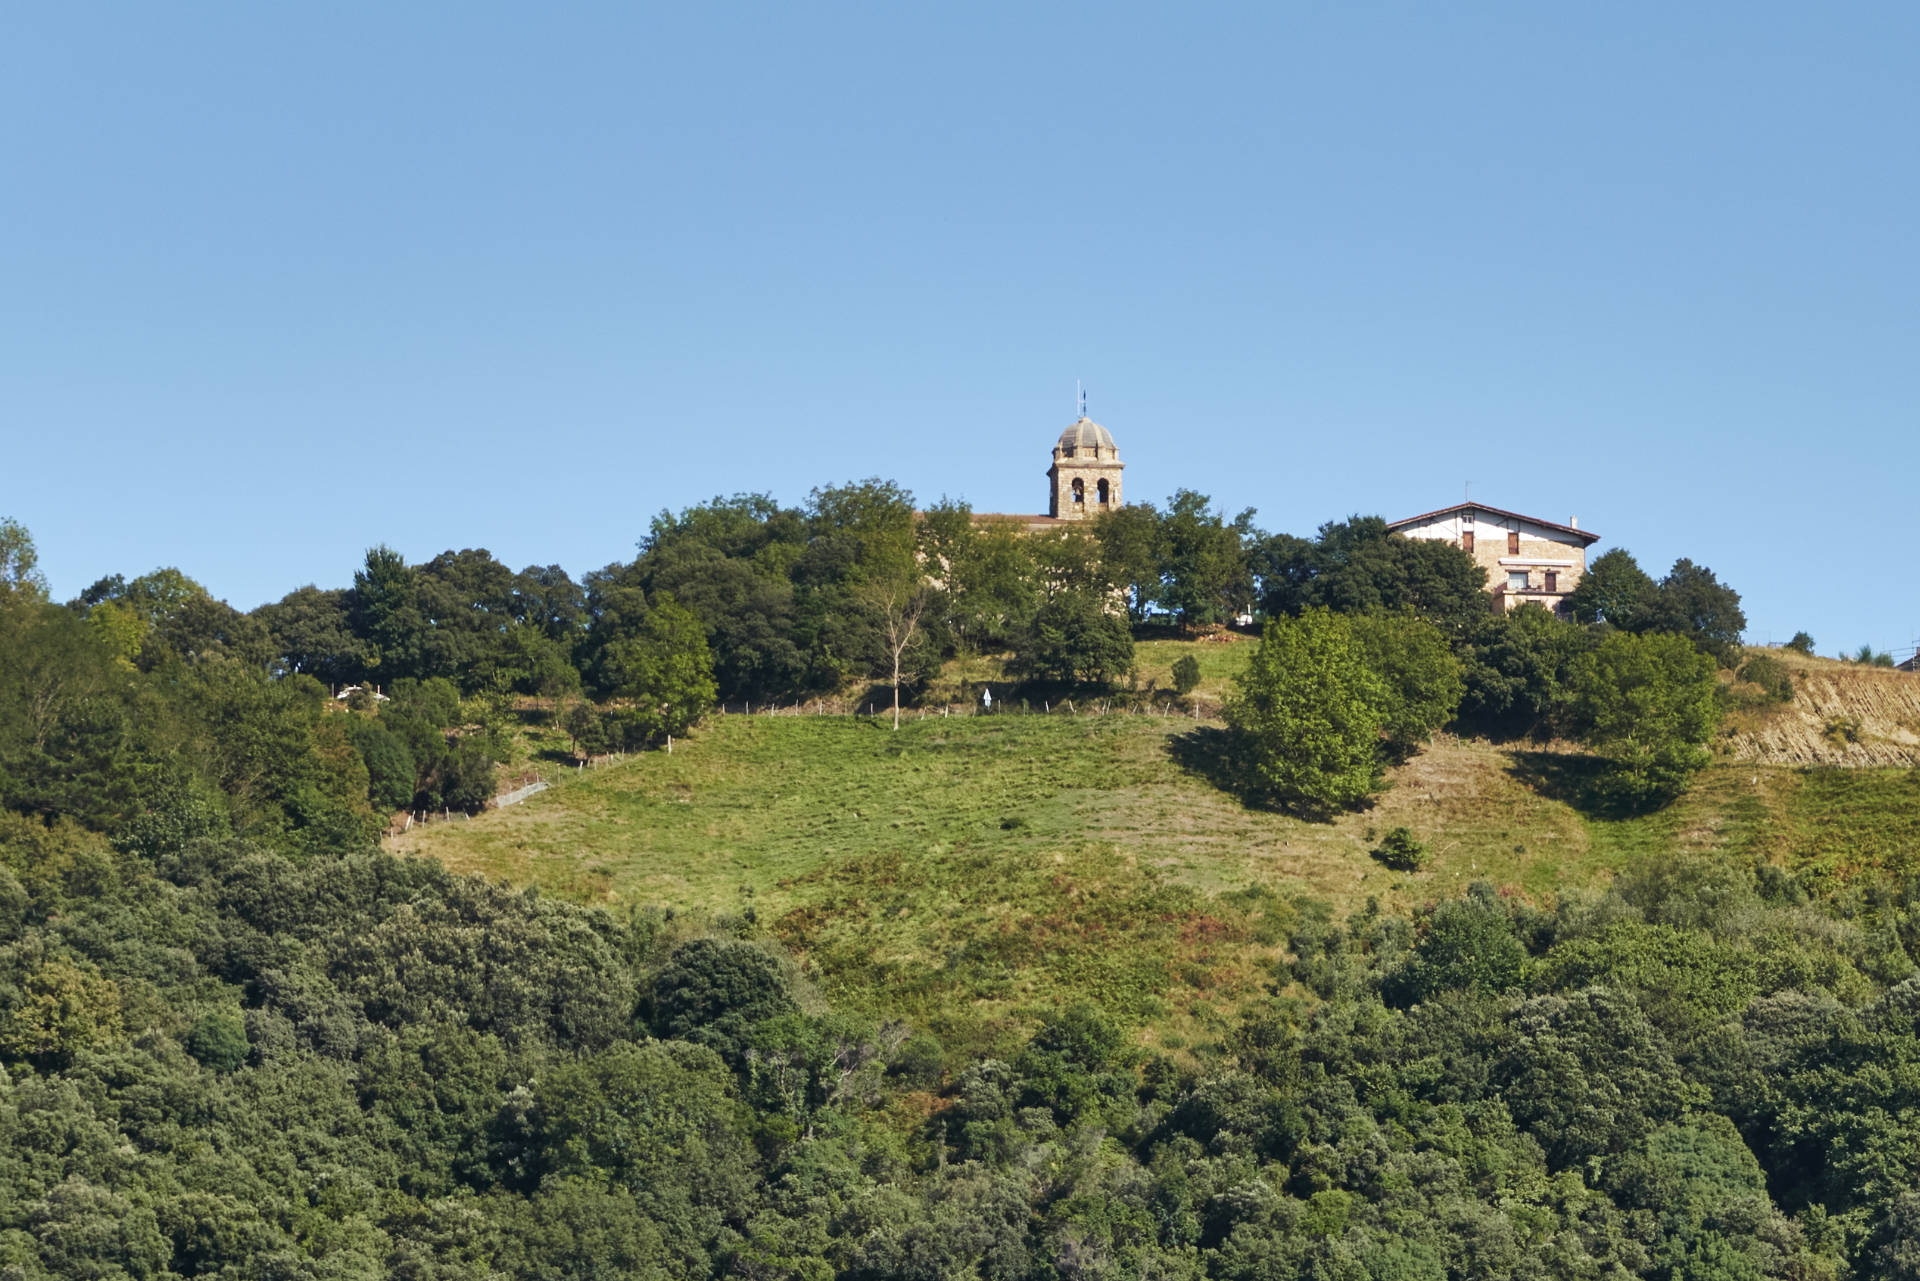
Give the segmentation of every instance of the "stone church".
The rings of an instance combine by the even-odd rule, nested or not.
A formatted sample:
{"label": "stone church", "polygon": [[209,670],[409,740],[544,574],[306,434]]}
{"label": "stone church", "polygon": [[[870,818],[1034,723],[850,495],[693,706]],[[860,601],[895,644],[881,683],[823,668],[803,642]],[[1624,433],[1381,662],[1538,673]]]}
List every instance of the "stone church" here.
{"label": "stone church", "polygon": [[1046,473],[1050,492],[1047,514],[974,513],[974,521],[1013,521],[1031,532],[1093,518],[1122,504],[1122,473],[1124,468],[1111,433],[1083,413],[1062,432],[1052,451],[1052,463]]}

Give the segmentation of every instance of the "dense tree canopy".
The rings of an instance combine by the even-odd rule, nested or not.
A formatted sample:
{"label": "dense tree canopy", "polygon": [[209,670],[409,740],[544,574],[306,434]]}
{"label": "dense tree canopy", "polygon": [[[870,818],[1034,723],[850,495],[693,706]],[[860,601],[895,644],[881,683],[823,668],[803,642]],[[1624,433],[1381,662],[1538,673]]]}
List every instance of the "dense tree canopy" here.
{"label": "dense tree canopy", "polygon": [[657,913],[624,920],[365,851],[294,862],[227,836],[166,838],[135,853],[58,822],[0,816],[0,1259],[19,1276],[893,1276],[1480,1277],[1899,1277],[1908,1265],[1920,1164],[1901,1102],[1920,1061],[1920,980],[1892,922],[1920,911],[1920,887],[1894,888],[1869,915],[1813,912],[1790,883],[1735,866],[1676,863],[1544,910],[1481,885],[1406,918],[1368,908],[1340,922],[1323,904],[1298,904],[1273,982],[1285,996],[1245,1009],[1218,1051],[1182,1063],[1141,1051],[1125,1026],[1087,1003],[1046,1012],[999,1057],[923,1061],[927,1041],[848,1012],[806,1009],[767,940],[678,931]]}
{"label": "dense tree canopy", "polygon": [[1746,622],[1737,591],[1720,582],[1712,570],[1684,558],[1675,562],[1667,576],[1655,584],[1625,549],[1615,549],[1596,558],[1566,602],[1573,618],[1584,623],[1604,623],[1620,630],[1638,634],[1661,632],[1684,636],[1723,666],[1734,662]]}
{"label": "dense tree canopy", "polygon": [[1688,638],[1722,665],[1731,662],[1736,654],[1746,622],[1737,591],[1719,581],[1712,570],[1684,558],[1677,561],[1660,584],[1647,629],[1670,632]]}
{"label": "dense tree canopy", "polygon": [[1692,776],[1710,759],[1704,745],[1720,720],[1713,664],[1681,635],[1610,634],[1575,661],[1569,681],[1572,721],[1609,766],[1604,782],[1615,796],[1634,805],[1669,799],[1684,789]]}
{"label": "dense tree canopy", "polygon": [[1463,694],[1460,663],[1437,628],[1410,613],[1339,614],[1317,606],[1297,616],[1271,619],[1224,712],[1233,737],[1234,764],[1241,786],[1252,797],[1315,817],[1357,806],[1381,786],[1386,765],[1404,763],[1440,728],[1453,720]]}
{"label": "dense tree canopy", "polygon": [[[1231,524],[1211,508],[1210,497],[1185,489],[1175,492],[1160,520],[1161,582],[1157,599],[1184,624],[1226,622],[1250,607],[1254,590],[1243,545],[1252,512]],[[1116,533],[1127,528],[1124,522],[1113,522],[1108,526]]]}
{"label": "dense tree canopy", "polygon": [[1651,622],[1658,588],[1627,549],[1615,548],[1594,558],[1566,602],[1570,615],[1577,621],[1584,623],[1604,622],[1626,631],[1639,631]]}
{"label": "dense tree canopy", "polygon": [[1015,650],[1016,668],[1023,674],[1044,683],[1110,687],[1133,666],[1134,642],[1125,621],[1104,607],[1103,601],[1084,591],[1061,592],[1039,607]]}
{"label": "dense tree canopy", "polygon": [[1346,521],[1325,523],[1313,541],[1282,534],[1259,541],[1252,558],[1262,586],[1262,606],[1269,615],[1296,614],[1315,606],[1345,613],[1406,611],[1451,630],[1487,613],[1486,576],[1471,555],[1450,543],[1431,539],[1409,539],[1389,531],[1383,518],[1355,516]]}
{"label": "dense tree canopy", "polygon": [[1464,693],[1460,662],[1438,629],[1410,613],[1358,615],[1348,624],[1369,668],[1379,677],[1384,692],[1382,733],[1385,754],[1394,764],[1406,761],[1438,730],[1453,721]]}
{"label": "dense tree canopy", "polygon": [[714,706],[716,692],[708,644],[698,619],[666,593],[661,591],[633,637],[614,642],[607,651],[605,668],[613,694],[626,703],[626,711],[642,741],[665,735],[682,735]]}

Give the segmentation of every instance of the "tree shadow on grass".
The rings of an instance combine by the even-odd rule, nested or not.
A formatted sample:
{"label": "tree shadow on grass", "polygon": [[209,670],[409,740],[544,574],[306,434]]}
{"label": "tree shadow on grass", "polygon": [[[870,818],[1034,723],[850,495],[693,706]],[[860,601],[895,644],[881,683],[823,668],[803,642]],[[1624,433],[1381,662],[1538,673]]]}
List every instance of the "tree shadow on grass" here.
{"label": "tree shadow on grass", "polygon": [[1608,762],[1598,757],[1546,751],[1515,751],[1511,756],[1510,775],[1543,797],[1565,803],[1586,817],[1608,820],[1617,820],[1640,816],[1659,808],[1664,802],[1609,787]]}
{"label": "tree shadow on grass", "polygon": [[[1330,823],[1337,814],[1324,808],[1283,803],[1251,783],[1239,765],[1231,731],[1219,727],[1201,726],[1173,736],[1167,741],[1166,750],[1176,765],[1185,772],[1236,798],[1247,809],[1281,814],[1311,822]],[[1370,808],[1371,801],[1358,808]]]}

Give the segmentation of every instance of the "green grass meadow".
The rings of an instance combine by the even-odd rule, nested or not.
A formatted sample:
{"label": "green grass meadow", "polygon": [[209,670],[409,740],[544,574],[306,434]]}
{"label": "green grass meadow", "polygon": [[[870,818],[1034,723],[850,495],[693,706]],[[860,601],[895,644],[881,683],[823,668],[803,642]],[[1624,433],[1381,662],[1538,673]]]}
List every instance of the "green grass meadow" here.
{"label": "green grass meadow", "polygon": [[[689,930],[749,920],[790,947],[826,998],[911,1019],[955,1043],[991,1048],[1066,999],[1093,997],[1172,1048],[1207,1045],[1241,1002],[1264,991],[1302,899],[1325,899],[1344,912],[1372,897],[1397,906],[1433,900],[1483,878],[1541,900],[1682,851],[1809,865],[1838,876],[1902,859],[1920,825],[1920,790],[1908,771],[1810,771],[1728,764],[1713,767],[1687,797],[1661,813],[1621,822],[1590,819],[1530,783],[1517,753],[1479,741],[1444,738],[1395,774],[1374,809],[1322,824],[1251,810],[1180,764],[1182,743],[1211,728],[1176,716],[1059,714],[909,718],[896,733],[881,719],[838,716],[718,716],[669,754],[655,751],[580,774],[559,771],[555,787],[515,807],[408,833],[391,844],[462,870],[616,908],[669,908]],[[1433,851],[1432,865],[1415,874],[1388,871],[1368,855],[1382,831],[1408,825]]]}
{"label": "green grass meadow", "polygon": [[[1908,865],[1920,845],[1920,773],[1902,769],[1810,769],[1725,762],[1712,766],[1680,801],[1650,816],[1608,821],[1579,812],[1554,784],[1578,758],[1443,736],[1402,768],[1369,810],[1319,824],[1246,808],[1190,765],[1218,746],[1218,724],[1176,714],[1099,713],[1089,708],[962,717],[912,711],[896,733],[883,716],[717,715],[669,753],[654,751],[580,773],[549,766],[555,786],[519,805],[394,838],[396,852],[440,858],[453,868],[621,910],[665,909],[682,929],[762,930],[784,942],[828,1000],[907,1018],[958,1045],[991,1050],[1067,999],[1091,997],[1134,1023],[1149,1042],[1202,1050],[1224,1032],[1237,1005],[1266,991],[1303,900],[1320,900],[1345,913],[1373,898],[1400,908],[1456,894],[1480,879],[1543,902],[1659,860],[1700,853],[1783,864],[1821,879]],[[1166,689],[1180,655],[1200,658],[1202,711],[1218,705],[1255,642],[1231,633],[1208,641],[1146,640],[1138,645],[1137,687]],[[1369,856],[1380,834],[1406,825],[1433,855],[1420,873],[1391,872]],[[564,747],[549,726],[528,727],[531,749]]]}

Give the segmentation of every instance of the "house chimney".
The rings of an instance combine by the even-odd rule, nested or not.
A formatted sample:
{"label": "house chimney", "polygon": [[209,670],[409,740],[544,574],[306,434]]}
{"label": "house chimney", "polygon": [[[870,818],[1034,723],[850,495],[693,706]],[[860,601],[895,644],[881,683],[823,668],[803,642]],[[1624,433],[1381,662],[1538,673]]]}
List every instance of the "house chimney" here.
{"label": "house chimney", "polygon": [[1576,530],[1579,528],[1577,515],[1569,518],[1569,527]]}

